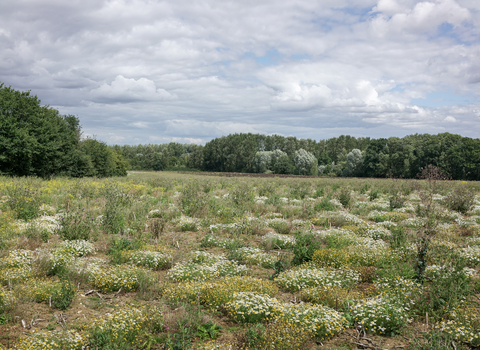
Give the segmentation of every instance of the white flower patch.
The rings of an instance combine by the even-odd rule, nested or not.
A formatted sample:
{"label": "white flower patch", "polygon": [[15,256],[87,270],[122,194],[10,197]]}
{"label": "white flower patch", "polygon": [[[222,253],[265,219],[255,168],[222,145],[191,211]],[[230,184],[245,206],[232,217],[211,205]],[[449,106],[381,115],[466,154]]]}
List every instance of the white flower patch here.
{"label": "white flower patch", "polygon": [[414,213],[416,209],[415,208],[412,204],[408,203],[403,206],[404,207],[398,208],[393,209],[393,211],[403,213]]}
{"label": "white flower patch", "polygon": [[[431,279],[448,279],[451,275],[453,271],[453,267],[452,266],[444,265],[428,265],[425,270],[425,276]],[[466,267],[462,270],[466,277],[472,277],[476,276],[477,273],[475,269]]]}
{"label": "white flower patch", "polygon": [[260,322],[266,319],[273,319],[279,312],[281,305],[279,301],[266,295],[249,292],[240,292],[238,293],[234,293],[232,300],[225,304],[225,308],[228,312],[230,316],[240,323],[255,323]]}
{"label": "white flower patch", "polygon": [[413,217],[415,218],[410,218],[403,220],[400,224],[406,227],[415,228],[419,228],[423,227],[426,223],[426,219],[418,217]]}
{"label": "white flower patch", "polygon": [[270,242],[275,245],[282,249],[288,249],[293,248],[296,242],[296,238],[293,236],[283,234],[273,233],[271,232],[262,237],[262,241],[264,244],[268,242]]}
{"label": "white flower patch", "polygon": [[244,247],[236,250],[239,255],[240,259],[248,265],[260,265],[266,268],[272,268],[277,260],[272,256],[258,248],[248,247]]}
{"label": "white flower patch", "polygon": [[408,322],[408,308],[402,306],[387,297],[379,296],[358,304],[351,309],[352,317],[369,332],[381,334],[388,334],[396,332]]}
{"label": "white flower patch", "polygon": [[152,251],[144,250],[146,251],[136,251],[131,254],[128,260],[128,263],[138,266],[141,266],[156,270],[164,268],[170,266],[173,257],[169,254],[160,252]]}
{"label": "white flower patch", "polygon": [[350,286],[359,282],[360,280],[360,274],[355,271],[347,269],[332,269],[318,268],[310,266],[293,269],[280,273],[278,277],[275,280],[281,287],[292,292],[315,286],[336,286],[341,287]]}
{"label": "white flower patch", "polygon": [[366,236],[375,240],[384,239],[391,236],[391,232],[386,228],[381,225],[375,225],[367,230],[366,235]]}
{"label": "white flower patch", "polygon": [[281,304],[280,313],[279,317],[299,326],[321,338],[328,338],[342,331],[348,323],[341,313],[322,305],[314,305],[307,303],[302,303],[298,304]]}
{"label": "white flower patch", "polygon": [[475,220],[468,219],[464,219],[460,217],[455,219],[456,222],[460,227],[465,228],[473,226],[477,224]]}
{"label": "white flower patch", "polygon": [[96,251],[95,250],[93,243],[90,242],[85,240],[73,240],[71,241],[65,241],[60,244],[60,247],[66,248],[74,252],[73,254],[78,257],[80,257],[92,254]]}
{"label": "white flower patch", "polygon": [[224,255],[215,255],[204,252],[194,252],[192,258],[188,261],[184,263],[178,263],[168,271],[167,276],[174,281],[205,281],[217,278],[223,276],[233,276],[244,275],[249,269],[243,265],[238,265],[235,263],[226,259]]}
{"label": "white flower patch", "polygon": [[397,226],[397,223],[390,221],[384,221],[376,224],[378,225],[376,226],[380,226],[384,227],[388,229],[390,229]]}
{"label": "white flower patch", "polygon": [[330,203],[334,205],[334,206],[338,208],[342,208],[343,206],[339,200],[335,198],[332,199],[328,201],[330,202]]}
{"label": "white flower patch", "polygon": [[480,265],[480,246],[473,246],[471,247],[463,248],[459,250],[460,256],[461,256],[466,259],[468,265],[471,266],[475,266]]}

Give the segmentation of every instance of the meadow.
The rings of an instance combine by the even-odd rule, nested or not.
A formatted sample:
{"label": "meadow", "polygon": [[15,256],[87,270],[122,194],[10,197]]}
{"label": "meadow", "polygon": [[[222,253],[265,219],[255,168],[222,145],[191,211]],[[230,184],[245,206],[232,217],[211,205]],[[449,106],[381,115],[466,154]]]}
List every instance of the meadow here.
{"label": "meadow", "polygon": [[419,180],[324,178],[226,177],[160,172],[129,172],[128,177],[99,179],[51,179],[0,177],[0,349],[398,349],[424,350],[472,349],[480,346],[480,182],[444,181],[433,168]]}

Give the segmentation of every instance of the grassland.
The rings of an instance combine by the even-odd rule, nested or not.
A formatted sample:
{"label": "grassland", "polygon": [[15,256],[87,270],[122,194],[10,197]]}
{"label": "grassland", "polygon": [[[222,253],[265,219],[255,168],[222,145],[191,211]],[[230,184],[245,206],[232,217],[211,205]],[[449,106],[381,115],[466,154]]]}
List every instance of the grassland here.
{"label": "grassland", "polygon": [[34,178],[0,178],[0,348],[29,349],[422,349],[466,349],[480,346],[480,314],[478,304],[480,294],[480,183],[440,181],[433,175],[423,180],[220,177],[162,172],[132,172],[125,178],[71,180],[62,178],[46,181]]}

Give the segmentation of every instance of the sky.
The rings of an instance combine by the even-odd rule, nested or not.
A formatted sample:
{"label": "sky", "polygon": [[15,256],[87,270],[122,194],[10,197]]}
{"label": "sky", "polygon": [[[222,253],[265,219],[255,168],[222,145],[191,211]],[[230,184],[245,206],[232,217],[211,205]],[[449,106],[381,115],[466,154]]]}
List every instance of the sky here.
{"label": "sky", "polygon": [[434,134],[448,132],[478,139],[480,131],[480,0],[238,0],[168,1],[146,0],[16,0],[0,2],[0,82],[22,91],[29,90],[40,99],[42,104],[58,109],[61,114],[78,116],[85,136],[93,136],[110,144],[138,144],[175,142],[204,144],[213,138],[235,133],[275,134],[320,140],[345,135],[376,138],[424,133]]}

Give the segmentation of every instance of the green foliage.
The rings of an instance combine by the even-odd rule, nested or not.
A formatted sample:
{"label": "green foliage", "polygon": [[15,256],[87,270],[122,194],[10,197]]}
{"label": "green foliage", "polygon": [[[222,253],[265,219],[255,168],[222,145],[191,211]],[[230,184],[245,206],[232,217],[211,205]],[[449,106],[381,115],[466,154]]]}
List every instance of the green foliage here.
{"label": "green foliage", "polygon": [[211,321],[208,321],[208,322],[199,326],[198,326],[197,330],[195,334],[198,337],[202,340],[211,339],[216,339],[220,335],[220,331],[222,328]]}
{"label": "green foliage", "polygon": [[310,233],[301,233],[296,236],[296,241],[295,245],[293,249],[294,256],[292,260],[292,265],[300,265],[304,263],[312,260],[312,256],[314,252],[320,248],[321,242],[314,234]]}
{"label": "green foliage", "polygon": [[103,228],[106,233],[119,234],[123,233],[126,224],[124,215],[121,215],[122,209],[124,207],[130,202],[130,197],[126,194],[119,188],[117,184],[113,183],[107,183],[103,191],[104,196],[106,201],[105,206],[103,211],[102,224]]}
{"label": "green foliage", "polygon": [[62,116],[58,110],[45,106],[40,106],[40,100],[35,96],[31,96],[29,92],[16,91],[0,82],[0,174],[23,176],[36,176],[47,178],[57,175],[62,175],[78,177],[95,175],[102,176],[126,176],[126,164],[119,155],[103,146],[105,157],[100,157],[98,150],[94,151],[90,144],[99,141],[87,140],[80,143],[81,130],[78,118],[72,115]]}
{"label": "green foliage", "polygon": [[339,196],[338,198],[340,202],[345,208],[349,207],[351,200],[351,191],[350,187],[342,187],[340,190]]}
{"label": "green foliage", "polygon": [[446,206],[450,209],[466,214],[472,207],[474,203],[475,199],[475,192],[469,186],[462,184],[456,186],[450,194],[446,196],[445,201]]}
{"label": "green foliage", "polygon": [[94,217],[83,209],[79,210],[68,210],[60,217],[59,224],[55,232],[60,235],[63,240],[89,240],[91,231],[95,228],[96,224]]}
{"label": "green foliage", "polygon": [[55,307],[61,310],[65,310],[69,307],[73,300],[75,296],[75,290],[73,284],[70,282],[65,280],[53,291],[51,301]]}
{"label": "green foliage", "polygon": [[[409,344],[408,348],[412,350],[450,350],[453,348],[460,350],[466,350],[469,348],[467,346],[460,343],[455,344],[455,336],[451,334],[439,332],[438,330],[432,330],[422,334],[422,339],[415,339]],[[454,348],[452,345],[452,344],[456,346]]]}
{"label": "green foliage", "polygon": [[283,155],[278,158],[273,167],[273,170],[275,174],[291,174],[293,170],[293,166],[292,162],[288,156],[287,155]]}
{"label": "green foliage", "polygon": [[26,220],[30,220],[36,218],[39,214],[39,209],[41,202],[41,195],[39,191],[35,188],[27,184],[19,183],[14,183],[13,185],[7,188],[8,199],[7,202],[11,209],[14,210],[18,219]]}
{"label": "green foliage", "polygon": [[335,205],[330,202],[328,198],[324,198],[321,202],[319,202],[314,205],[314,209],[317,211],[333,211],[336,209]]}

